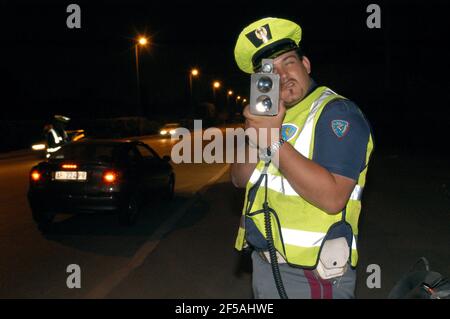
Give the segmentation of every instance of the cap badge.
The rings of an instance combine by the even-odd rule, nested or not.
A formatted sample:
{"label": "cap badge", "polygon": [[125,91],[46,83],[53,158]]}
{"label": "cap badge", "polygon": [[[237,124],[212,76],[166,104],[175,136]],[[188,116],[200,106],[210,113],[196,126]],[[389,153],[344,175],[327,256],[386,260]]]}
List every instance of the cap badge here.
{"label": "cap badge", "polygon": [[259,28],[255,30],[255,34],[258,39],[262,40],[263,43],[267,43],[269,41],[267,37],[267,29],[266,31],[265,27],[259,27]]}
{"label": "cap badge", "polygon": [[251,41],[253,45],[257,48],[264,44],[268,42],[272,39],[271,31],[268,24],[262,25],[264,26],[259,27],[255,30],[245,35]]}

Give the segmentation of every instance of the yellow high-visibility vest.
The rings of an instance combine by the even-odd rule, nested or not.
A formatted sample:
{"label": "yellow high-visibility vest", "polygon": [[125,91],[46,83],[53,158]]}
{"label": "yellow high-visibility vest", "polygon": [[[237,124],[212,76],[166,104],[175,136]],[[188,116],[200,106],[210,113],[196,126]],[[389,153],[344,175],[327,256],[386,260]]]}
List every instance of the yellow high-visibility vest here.
{"label": "yellow high-visibility vest", "polygon": [[[332,215],[311,204],[298,195],[275,165],[270,164],[267,171],[268,185],[267,193],[269,206],[276,211],[277,218],[271,214],[272,233],[276,250],[290,265],[307,268],[315,268],[324,239],[332,225],[342,220],[342,212]],[[282,126],[290,126],[292,130],[287,142],[305,157],[312,159],[314,148],[315,128],[322,111],[330,101],[338,98],[344,99],[327,87],[318,87],[297,105],[287,110]],[[358,235],[358,221],[361,209],[361,197],[365,182],[369,159],[373,148],[373,140],[370,134],[368,142],[364,169],[360,174],[356,185],[346,206],[345,221],[351,226],[353,239],[351,246],[350,262],[353,267],[357,264],[358,256],[356,239]],[[249,189],[257,182],[264,167],[264,161],[259,161],[247,185],[242,220],[236,240],[235,248],[241,250],[247,245],[245,237],[245,212],[247,205]],[[264,184],[262,184],[257,193],[250,212],[255,212],[262,209],[264,198]],[[266,237],[264,213],[247,216],[251,218],[262,235]]]}

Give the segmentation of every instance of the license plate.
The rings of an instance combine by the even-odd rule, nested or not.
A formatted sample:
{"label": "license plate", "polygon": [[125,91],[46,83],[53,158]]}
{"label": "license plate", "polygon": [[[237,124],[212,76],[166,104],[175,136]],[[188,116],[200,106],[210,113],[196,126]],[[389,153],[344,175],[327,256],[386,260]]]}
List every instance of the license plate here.
{"label": "license plate", "polygon": [[87,172],[83,171],[56,171],[55,174],[55,180],[82,180],[82,181],[87,179]]}

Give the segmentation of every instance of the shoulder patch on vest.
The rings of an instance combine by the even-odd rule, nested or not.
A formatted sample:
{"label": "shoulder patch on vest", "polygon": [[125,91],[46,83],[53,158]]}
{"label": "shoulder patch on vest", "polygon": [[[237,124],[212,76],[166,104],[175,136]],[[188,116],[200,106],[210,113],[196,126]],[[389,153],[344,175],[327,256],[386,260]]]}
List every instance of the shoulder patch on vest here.
{"label": "shoulder patch on vest", "polygon": [[331,127],[334,133],[338,138],[342,138],[348,133],[350,124],[349,123],[348,121],[342,120],[332,120],[331,123]]}
{"label": "shoulder patch on vest", "polygon": [[282,125],[281,132],[282,138],[286,141],[293,139],[299,129],[298,126],[297,126],[293,124],[287,123]]}

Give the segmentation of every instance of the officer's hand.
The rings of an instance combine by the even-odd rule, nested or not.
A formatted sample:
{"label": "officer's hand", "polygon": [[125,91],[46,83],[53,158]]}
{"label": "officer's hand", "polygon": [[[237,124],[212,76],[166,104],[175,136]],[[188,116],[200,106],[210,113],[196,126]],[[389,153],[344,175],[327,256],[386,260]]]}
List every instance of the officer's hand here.
{"label": "officer's hand", "polygon": [[[279,107],[279,113],[275,116],[266,116],[254,115],[250,113],[249,105],[246,105],[243,111],[243,114],[246,119],[245,124],[246,133],[249,138],[251,144],[254,144],[261,148],[266,148],[276,141],[278,141],[281,135],[281,127],[286,113],[286,109],[284,105],[284,102],[280,100]],[[249,128],[253,128],[255,130],[246,130]]]}

